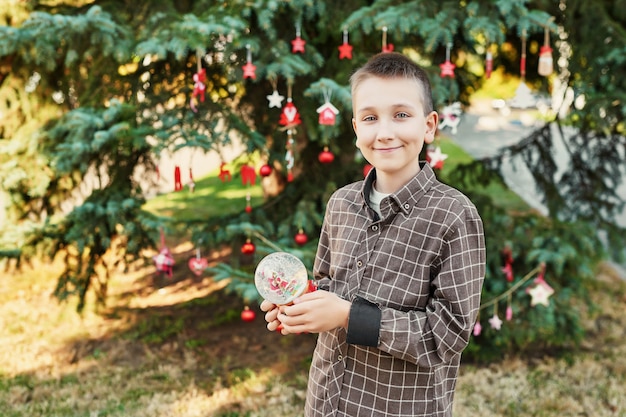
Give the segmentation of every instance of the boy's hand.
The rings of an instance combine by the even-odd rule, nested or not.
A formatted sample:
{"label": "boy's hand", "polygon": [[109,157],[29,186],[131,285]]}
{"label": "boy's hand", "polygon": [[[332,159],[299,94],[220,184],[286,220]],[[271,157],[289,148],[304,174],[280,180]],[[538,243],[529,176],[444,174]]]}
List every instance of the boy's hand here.
{"label": "boy's hand", "polygon": [[265,300],[260,304],[260,309],[265,312],[266,312],[265,316],[265,320],[268,322],[267,327],[269,331],[274,331],[280,327],[281,323],[277,319],[277,317],[279,310],[276,305],[266,300]]}
{"label": "boy's hand", "polygon": [[[313,292],[307,293],[295,299],[292,305],[276,307],[265,315],[270,329],[270,325],[277,321],[276,328],[282,324],[281,334],[300,333],[319,333],[341,327],[347,328],[351,303],[339,297],[333,293],[318,290]],[[272,313],[279,312],[276,316]]]}

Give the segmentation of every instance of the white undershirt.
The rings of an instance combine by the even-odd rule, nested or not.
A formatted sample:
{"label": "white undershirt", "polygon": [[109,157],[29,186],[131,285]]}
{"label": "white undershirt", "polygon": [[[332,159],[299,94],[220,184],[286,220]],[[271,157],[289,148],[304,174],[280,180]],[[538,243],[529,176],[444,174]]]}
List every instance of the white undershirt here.
{"label": "white undershirt", "polygon": [[388,193],[384,193],[378,192],[375,188],[375,183],[374,183],[370,191],[369,199],[370,207],[380,216],[378,217],[382,217],[382,214],[380,210],[380,203],[383,199],[389,195]]}

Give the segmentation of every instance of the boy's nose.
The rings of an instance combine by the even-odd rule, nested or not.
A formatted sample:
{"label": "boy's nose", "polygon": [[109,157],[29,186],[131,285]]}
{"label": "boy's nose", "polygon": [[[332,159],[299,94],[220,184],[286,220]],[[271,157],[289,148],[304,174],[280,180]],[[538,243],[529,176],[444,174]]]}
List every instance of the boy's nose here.
{"label": "boy's nose", "polygon": [[376,136],[377,141],[378,140],[384,140],[393,138],[393,127],[391,122],[390,121],[380,120],[378,124],[378,128]]}

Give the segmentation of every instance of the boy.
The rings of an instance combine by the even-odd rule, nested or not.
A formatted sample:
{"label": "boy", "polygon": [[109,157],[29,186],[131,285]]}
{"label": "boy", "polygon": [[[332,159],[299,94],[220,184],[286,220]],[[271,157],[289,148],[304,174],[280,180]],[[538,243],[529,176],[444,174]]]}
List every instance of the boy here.
{"label": "boy", "polygon": [[425,71],[399,53],[382,53],[373,57],[351,77],[353,108],[353,125],[357,138],[356,145],[373,168],[364,180],[346,186],[335,192],[328,202],[313,271],[320,290],[305,294],[288,306],[276,306],[266,301],[261,304],[270,331],[281,325],[283,334],[306,332],[319,333],[310,371],[305,415],[350,417],[375,416],[451,416],[453,397],[461,354],[468,342],[478,312],[485,267],[485,248],[482,222],[473,204],[460,192],[438,181],[429,165],[419,161],[419,155],[424,145],[434,141],[439,117],[433,109],[431,89]]}

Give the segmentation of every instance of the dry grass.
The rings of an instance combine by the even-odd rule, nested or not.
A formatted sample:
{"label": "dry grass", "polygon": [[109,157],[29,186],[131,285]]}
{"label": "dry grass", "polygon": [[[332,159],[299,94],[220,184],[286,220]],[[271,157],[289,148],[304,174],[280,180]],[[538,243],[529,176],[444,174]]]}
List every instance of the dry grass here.
{"label": "dry grass", "polygon": [[[139,268],[132,274],[119,274],[111,284],[110,305],[100,311],[90,308],[80,317],[70,304],[60,304],[51,297],[59,264],[26,266],[23,271],[5,274],[0,292],[0,415],[4,417],[107,416],[160,417],[225,416],[300,416],[305,392],[307,359],[314,345],[314,337],[283,337],[267,332],[260,317],[253,323],[242,323],[237,317],[241,307],[210,280],[184,276],[161,289],[150,286],[151,268]],[[513,357],[486,366],[464,365],[458,384],[455,407],[455,417],[483,416],[626,416],[626,301],[624,283],[610,277],[607,282],[599,282],[595,297],[605,310],[588,319],[589,337],[581,350],[561,356],[526,359]],[[235,306],[219,309],[212,304],[216,299]],[[232,319],[218,322],[224,315]]]}

